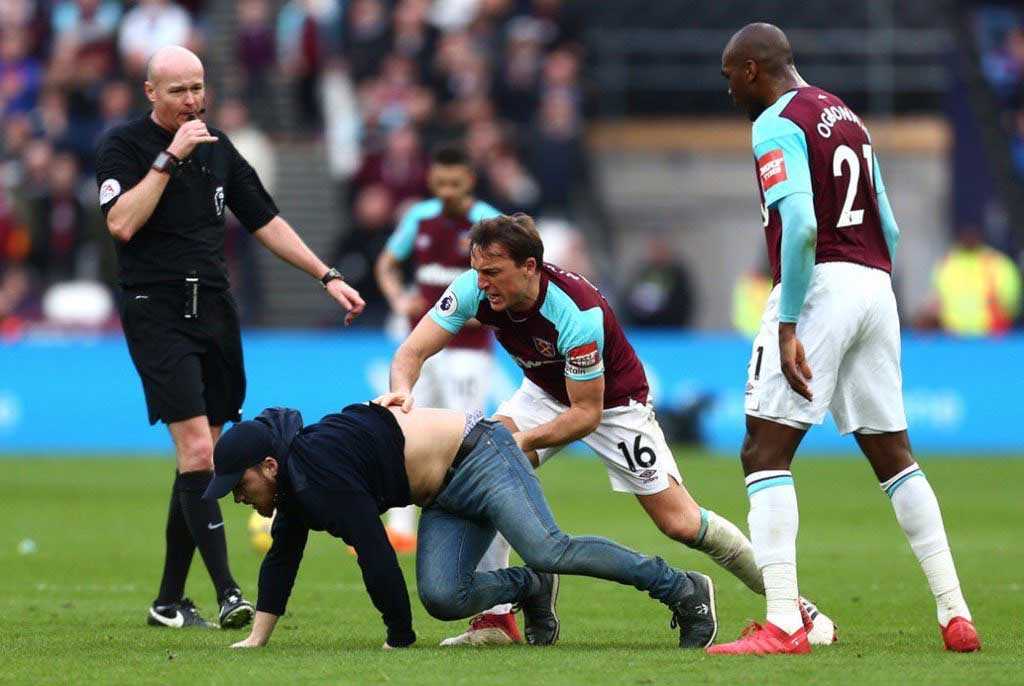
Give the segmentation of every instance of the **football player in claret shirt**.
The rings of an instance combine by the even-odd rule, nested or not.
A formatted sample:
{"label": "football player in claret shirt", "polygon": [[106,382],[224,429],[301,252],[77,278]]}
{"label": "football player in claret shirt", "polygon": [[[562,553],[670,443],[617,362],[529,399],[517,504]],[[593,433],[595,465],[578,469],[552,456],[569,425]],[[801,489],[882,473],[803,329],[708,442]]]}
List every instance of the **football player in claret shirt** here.
{"label": "football player in claret shirt", "polygon": [[966,652],[981,648],[956,572],[935,494],[911,453],[902,398],[899,321],[890,275],[899,235],[869,134],[860,118],[835,95],[807,84],[796,71],[789,43],[783,31],[769,24],[750,24],[736,33],[724,49],[721,68],[733,99],[753,120],[752,140],[762,216],[775,285],[765,311],[749,365],[745,404],[747,433],[741,453],[750,505],[749,523],[754,552],[765,583],[768,620],[735,642],[713,646],[707,652],[722,654],[805,653],[810,651],[800,610],[796,569],[797,501],[790,465],[805,432],[830,410],[840,433],[853,433],[891,503],[935,597],[942,634],[947,650]]}
{"label": "football player in claret shirt", "polygon": [[[390,379],[392,393],[382,399],[385,404],[399,404],[409,411],[415,402],[411,391],[425,360],[436,354],[472,318],[495,331],[496,338],[522,369],[525,377],[518,391],[498,408],[496,418],[514,433],[517,443],[537,467],[570,443],[582,439],[605,463],[613,491],[633,494],[660,530],[672,539],[704,552],[759,594],[764,589],[749,540],[731,522],[697,504],[683,485],[681,475],[655,416],[643,367],[603,295],[584,278],[543,261],[544,246],[530,217],[520,214],[483,220],[474,226],[470,237],[472,268],[456,278],[395,354]],[[509,642],[512,638],[495,617],[483,617],[471,626],[466,642]],[[835,630],[830,620],[808,604],[824,641],[831,641]]]}

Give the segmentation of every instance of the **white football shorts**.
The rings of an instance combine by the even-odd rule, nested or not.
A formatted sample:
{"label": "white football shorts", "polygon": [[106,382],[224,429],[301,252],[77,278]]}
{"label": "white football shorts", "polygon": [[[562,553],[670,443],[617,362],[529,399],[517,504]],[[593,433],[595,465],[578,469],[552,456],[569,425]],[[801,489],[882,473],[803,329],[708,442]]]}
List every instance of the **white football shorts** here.
{"label": "white football shorts", "polygon": [[[643,495],[656,494],[668,488],[670,476],[676,483],[682,483],[679,470],[655,415],[652,405],[631,401],[630,405],[605,409],[600,424],[596,430],[581,440],[597,454],[605,464],[613,491]],[[534,383],[525,378],[511,398],[501,404],[495,414],[511,418],[520,430],[528,430],[551,421],[567,411],[568,407],[556,400]],[[537,450],[541,466],[565,446],[554,446]]]}
{"label": "white football shorts", "polygon": [[753,348],[748,370],[745,405],[745,414],[802,429],[824,422],[825,411],[829,409],[841,434],[898,432],[907,429],[902,393],[900,324],[889,274],[877,269],[846,262],[816,264],[797,326],[797,335],[803,345],[812,376],[809,385],[815,399],[808,401],[791,389],[781,370],[778,343],[779,305],[781,286],[776,286],[770,295]]}
{"label": "white football shorts", "polygon": [[417,407],[438,407],[466,412],[485,411],[490,388],[490,380],[493,374],[493,356],[491,352],[477,349],[445,348],[424,363],[418,380],[413,389],[413,396]]}

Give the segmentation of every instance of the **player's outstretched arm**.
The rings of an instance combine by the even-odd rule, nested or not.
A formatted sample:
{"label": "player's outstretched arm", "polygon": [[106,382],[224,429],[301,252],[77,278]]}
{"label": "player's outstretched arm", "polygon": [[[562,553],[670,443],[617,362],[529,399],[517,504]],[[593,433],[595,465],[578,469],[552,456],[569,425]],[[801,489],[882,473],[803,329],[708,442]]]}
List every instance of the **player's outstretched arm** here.
{"label": "player's outstretched arm", "polygon": [[424,362],[444,348],[455,335],[441,327],[429,317],[423,317],[394,355],[390,370],[390,392],[378,398],[375,402],[384,405],[401,405],[405,412],[411,411],[413,404],[412,389],[419,377]]}
{"label": "player's outstretched arm", "polygon": [[518,445],[525,452],[547,447],[563,445],[586,436],[594,431],[599,426],[603,413],[605,380],[603,375],[582,382],[566,378],[566,388],[570,403],[569,409],[551,421],[515,435]]}

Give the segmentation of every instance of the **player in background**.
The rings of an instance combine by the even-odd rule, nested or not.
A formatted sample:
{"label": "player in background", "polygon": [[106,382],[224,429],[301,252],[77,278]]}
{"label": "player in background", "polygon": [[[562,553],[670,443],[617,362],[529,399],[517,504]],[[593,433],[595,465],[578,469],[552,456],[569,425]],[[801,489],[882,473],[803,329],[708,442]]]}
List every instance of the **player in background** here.
{"label": "player in background", "polygon": [[752,136],[767,244],[775,284],[753,346],[746,389],[746,434],[741,455],[750,505],[748,521],[756,559],[764,580],[767,605],[767,624],[756,624],[738,641],[708,648],[714,654],[808,653],[810,649],[799,610],[796,562],[798,511],[791,462],[806,431],[830,410],[841,434],[853,433],[891,504],[934,593],[943,640],[949,651],[979,650],[980,642],[960,587],[935,494],[911,452],[902,398],[899,319],[889,273],[900,236],[865,125],[837,96],[807,84],[796,71],[789,43],[783,31],[769,24],[750,24],[733,35],[722,55],[722,71],[733,99],[754,121]]}
{"label": "player in background", "polygon": [[[376,263],[375,274],[380,288],[395,314],[408,318],[410,329],[414,328],[452,280],[469,267],[469,230],[476,221],[501,214],[496,209],[474,197],[475,175],[470,159],[464,149],[454,144],[435,149],[428,173],[428,184],[434,197],[414,205],[406,212]],[[491,333],[475,322],[463,330],[423,371],[415,390],[427,405],[466,412],[485,411],[493,365]],[[397,552],[414,552],[416,545],[416,505],[389,510],[387,531]],[[502,605],[486,612],[481,631],[500,638],[508,632],[519,638],[518,630],[510,614],[511,607]],[[493,547],[485,555],[482,563],[487,569],[507,566],[507,545],[499,534]],[[414,288],[406,289],[402,276],[402,263],[410,259],[414,267]],[[496,631],[486,625],[496,617],[502,630]]]}
{"label": "player in background", "polygon": [[[681,475],[654,413],[645,372],[607,301],[588,280],[544,261],[544,245],[530,217],[522,214],[492,218],[475,224],[471,234],[472,269],[460,274],[396,352],[391,368],[391,393],[380,400],[385,405],[399,404],[408,412],[414,405],[412,390],[424,362],[441,352],[471,319],[495,329],[497,339],[525,372],[521,387],[497,409],[496,418],[515,434],[517,443],[536,468],[573,441],[582,440],[604,461],[613,491],[631,493],[663,534],[691,548],[701,550],[759,594],[764,590],[749,541],[735,525],[712,511],[699,507],[683,485]],[[807,602],[807,613],[818,616],[813,628],[815,639],[828,644],[834,640],[833,623]],[[485,643],[501,637],[479,634],[475,621],[462,642]],[[491,569],[508,567],[507,543],[502,564]],[[536,645],[538,639],[527,630],[527,640]]]}

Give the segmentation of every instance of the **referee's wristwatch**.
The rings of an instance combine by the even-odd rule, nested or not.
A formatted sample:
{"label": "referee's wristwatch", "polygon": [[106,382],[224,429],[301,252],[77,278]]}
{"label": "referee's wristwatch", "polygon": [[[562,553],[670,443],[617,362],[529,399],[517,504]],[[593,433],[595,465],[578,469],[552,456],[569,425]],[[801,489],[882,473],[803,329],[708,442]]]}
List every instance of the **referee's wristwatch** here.
{"label": "referee's wristwatch", "polygon": [[151,168],[161,173],[166,173],[173,178],[179,170],[180,160],[175,156],[166,150],[159,153],[151,166]]}
{"label": "referee's wristwatch", "polygon": [[334,280],[344,280],[344,278],[340,271],[336,268],[332,267],[320,278],[320,282],[326,291],[328,283]]}

